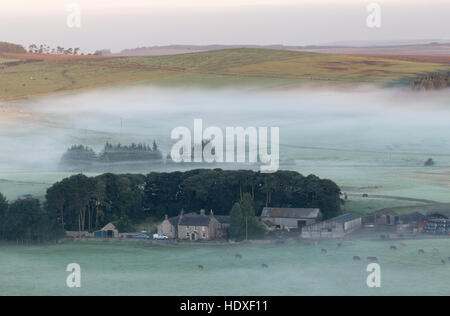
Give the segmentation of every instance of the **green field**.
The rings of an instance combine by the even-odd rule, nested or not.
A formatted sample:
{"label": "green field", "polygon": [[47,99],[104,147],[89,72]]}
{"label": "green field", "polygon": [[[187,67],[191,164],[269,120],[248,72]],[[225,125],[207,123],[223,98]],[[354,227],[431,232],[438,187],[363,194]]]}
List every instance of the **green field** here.
{"label": "green field", "polygon": [[[57,59],[53,60],[49,57],[42,61],[24,64],[0,69],[0,100],[8,100],[82,89],[88,89],[114,85],[141,82],[173,87],[198,86],[213,88],[222,87],[269,89],[286,89],[310,85],[361,84],[373,84],[382,86],[407,83],[421,75],[432,72],[449,70],[449,65],[427,62],[419,62],[367,57],[360,57],[262,49],[227,49],[215,51],[167,56],[137,57],[122,57],[99,59]],[[30,54],[28,58],[32,59],[34,55]]]}
{"label": "green field", "polygon": [[[396,253],[388,249],[391,245],[399,242],[344,241],[342,248],[336,249],[336,242],[326,242],[316,246],[307,246],[293,241],[281,246],[276,244],[220,247],[209,246],[180,248],[151,246],[140,243],[73,243],[43,246],[0,246],[0,295],[186,295],[190,296],[205,295],[221,296],[238,295],[369,295],[450,295],[448,279],[450,264],[442,265],[440,259],[450,256],[450,244],[447,239],[406,241],[407,246],[400,247]],[[367,288],[366,256],[378,256],[381,268],[381,289]],[[66,266],[70,263],[78,263],[81,267],[81,288],[71,289],[66,286]],[[236,259],[226,251],[242,254],[242,260]],[[363,260],[357,263],[352,259],[356,254]],[[418,249],[425,249],[426,255],[418,255]],[[266,271],[260,267],[263,263],[270,265]],[[206,268],[202,272],[197,267],[200,263]],[[321,248],[328,249],[328,254],[321,254]],[[439,248],[439,253],[433,253],[433,248]]]}

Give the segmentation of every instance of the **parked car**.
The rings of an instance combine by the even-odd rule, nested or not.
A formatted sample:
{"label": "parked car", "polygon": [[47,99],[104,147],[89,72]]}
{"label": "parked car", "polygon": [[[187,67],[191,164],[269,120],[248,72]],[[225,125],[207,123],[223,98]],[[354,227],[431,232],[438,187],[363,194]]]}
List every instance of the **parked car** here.
{"label": "parked car", "polygon": [[145,234],[139,234],[132,236],[132,238],[139,239],[150,239],[150,236],[149,236]]}
{"label": "parked car", "polygon": [[170,239],[168,237],[168,236],[163,235],[159,234],[154,234],[153,237],[153,239],[158,240]]}

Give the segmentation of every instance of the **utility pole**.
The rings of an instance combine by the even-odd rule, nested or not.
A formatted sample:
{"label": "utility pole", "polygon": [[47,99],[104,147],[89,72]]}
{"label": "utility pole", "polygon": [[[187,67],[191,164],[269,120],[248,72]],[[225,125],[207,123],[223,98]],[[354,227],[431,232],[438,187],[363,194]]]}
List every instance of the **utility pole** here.
{"label": "utility pole", "polygon": [[246,223],[246,241],[248,241],[248,217],[247,216],[245,217]]}

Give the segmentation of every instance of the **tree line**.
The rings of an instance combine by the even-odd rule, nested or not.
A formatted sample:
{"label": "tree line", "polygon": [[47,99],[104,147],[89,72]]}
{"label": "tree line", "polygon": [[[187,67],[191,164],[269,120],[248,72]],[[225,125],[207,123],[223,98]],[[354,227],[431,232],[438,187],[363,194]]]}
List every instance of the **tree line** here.
{"label": "tree line", "polygon": [[24,47],[20,45],[15,44],[6,42],[0,42],[0,53],[26,53],[26,51]]}
{"label": "tree line", "polygon": [[450,71],[448,72],[438,72],[426,75],[415,80],[410,83],[410,88],[414,90],[433,90],[442,89],[446,88],[450,86]]}
{"label": "tree line", "polygon": [[97,153],[90,147],[82,145],[74,145],[67,150],[63,155],[60,162],[60,168],[65,169],[80,168],[84,169],[95,168],[95,163],[110,163],[131,162],[142,161],[155,162],[153,161],[162,162],[163,160],[163,155],[155,141],[151,146],[143,143],[127,145],[113,145],[107,142],[101,152]]}
{"label": "tree line", "polygon": [[[293,171],[280,171],[270,174],[244,170],[232,171],[217,169],[199,169],[183,172],[160,173],[154,172],[147,175],[125,174],[120,175],[108,173],[93,177],[88,177],[82,174],[74,175],[56,183],[47,190],[44,204],[32,199],[22,200],[9,204],[3,199],[0,203],[0,214],[2,226],[2,239],[9,240],[20,239],[36,241],[52,238],[65,231],[88,231],[92,232],[101,228],[109,222],[115,223],[120,232],[133,231],[134,227],[149,217],[163,219],[165,215],[177,216],[183,208],[186,211],[197,211],[201,209],[212,209],[216,215],[232,215],[234,221],[245,218],[251,234],[258,234],[260,227],[254,222],[255,216],[259,216],[264,206],[281,207],[293,207],[320,208],[325,218],[333,217],[339,214],[341,204],[339,187],[331,180],[321,179],[313,175],[305,176]],[[242,237],[243,225],[239,226],[233,234]]]}
{"label": "tree line", "polygon": [[78,55],[82,54],[80,48],[65,48],[61,46],[56,46],[58,47],[53,48],[46,44],[30,44],[28,48],[28,53],[35,54],[48,54],[69,55]]}
{"label": "tree line", "polygon": [[49,214],[46,208],[41,205],[39,200],[35,199],[20,199],[9,204],[1,193],[0,195],[0,240],[7,241],[13,241],[19,243],[30,242],[39,243],[58,238],[63,232],[56,227],[56,222],[53,217]]}

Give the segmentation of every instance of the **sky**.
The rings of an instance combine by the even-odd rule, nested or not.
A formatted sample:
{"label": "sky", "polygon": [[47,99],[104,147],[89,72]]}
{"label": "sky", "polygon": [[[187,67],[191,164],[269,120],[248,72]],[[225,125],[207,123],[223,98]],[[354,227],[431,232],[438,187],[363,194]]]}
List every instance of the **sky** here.
{"label": "sky", "polygon": [[[79,47],[85,52],[90,52],[100,49],[111,49],[114,53],[123,49],[146,46],[180,44],[198,45],[215,44],[246,44],[269,45],[273,44],[296,45],[312,45],[334,43],[378,43],[382,41],[450,40],[450,1],[446,0],[235,0],[19,0],[2,0],[0,14],[0,41],[14,42],[24,45],[45,43],[51,46]],[[367,5],[375,1],[380,7],[380,27],[368,27],[366,19],[372,13],[367,11]],[[80,27],[74,26],[73,21],[80,21]]]}

